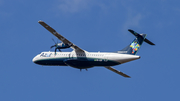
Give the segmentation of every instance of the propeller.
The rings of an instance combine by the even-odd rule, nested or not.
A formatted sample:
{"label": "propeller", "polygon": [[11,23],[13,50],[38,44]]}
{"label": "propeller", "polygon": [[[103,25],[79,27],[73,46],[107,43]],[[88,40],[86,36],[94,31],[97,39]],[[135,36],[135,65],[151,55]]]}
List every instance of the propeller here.
{"label": "propeller", "polygon": [[53,38],[52,39],[55,44],[56,45],[52,45],[50,48],[50,49],[54,47],[55,47],[55,55],[56,53],[57,48],[60,52],[62,51],[59,49],[58,48],[58,40],[57,43],[55,42]]}
{"label": "propeller", "polygon": [[58,43],[55,42],[53,38],[52,39],[55,44],[56,45],[51,46],[50,49],[57,46]]}

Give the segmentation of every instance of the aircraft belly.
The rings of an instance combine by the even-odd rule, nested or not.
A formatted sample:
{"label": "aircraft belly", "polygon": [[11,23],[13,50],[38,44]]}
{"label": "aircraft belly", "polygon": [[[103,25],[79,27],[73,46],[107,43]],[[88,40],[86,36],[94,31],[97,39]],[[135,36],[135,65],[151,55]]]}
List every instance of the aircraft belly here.
{"label": "aircraft belly", "polygon": [[80,69],[90,68],[94,66],[92,65],[91,65],[87,59],[68,59],[64,60],[64,63],[72,67]]}
{"label": "aircraft belly", "polygon": [[120,63],[113,61],[89,61],[91,65],[96,66],[113,66],[121,64]]}
{"label": "aircraft belly", "polygon": [[41,65],[45,65],[58,66],[67,66],[64,62],[63,60],[65,59],[59,58],[60,59],[56,58],[48,58],[44,59],[40,59],[34,62],[37,64]]}
{"label": "aircraft belly", "polygon": [[81,69],[90,68],[96,66],[113,66],[118,65],[121,63],[114,61],[110,61],[102,59],[92,58],[78,58],[74,59],[68,59],[64,60],[65,64],[66,64],[72,67]]}

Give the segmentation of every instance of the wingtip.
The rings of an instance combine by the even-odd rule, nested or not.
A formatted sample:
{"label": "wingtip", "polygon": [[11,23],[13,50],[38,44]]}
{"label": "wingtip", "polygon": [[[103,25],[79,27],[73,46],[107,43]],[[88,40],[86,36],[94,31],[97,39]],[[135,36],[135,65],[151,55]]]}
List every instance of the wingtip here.
{"label": "wingtip", "polygon": [[128,31],[132,31],[132,29],[128,29]]}
{"label": "wingtip", "polygon": [[126,78],[132,78],[130,76],[126,76]]}
{"label": "wingtip", "polygon": [[133,33],[133,30],[132,29],[128,29],[129,32]]}

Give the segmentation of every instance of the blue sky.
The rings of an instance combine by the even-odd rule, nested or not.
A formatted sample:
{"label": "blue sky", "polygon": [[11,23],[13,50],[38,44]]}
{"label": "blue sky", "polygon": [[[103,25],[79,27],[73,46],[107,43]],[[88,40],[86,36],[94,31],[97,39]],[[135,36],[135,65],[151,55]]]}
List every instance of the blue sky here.
{"label": "blue sky", "polygon": [[[118,100],[129,101],[146,101],[159,100],[164,101],[175,100],[175,101],[179,100],[180,87],[179,74],[180,69],[179,66],[179,44],[180,32],[179,28],[180,24],[180,13],[179,0],[135,0],[54,0],[47,1],[34,0],[0,0],[0,41],[1,45],[0,70],[0,100],[3,101],[114,101]],[[140,33],[144,33],[148,34],[147,38],[156,44],[156,46],[151,46],[144,42],[138,54],[141,58],[141,59],[113,67],[131,76],[132,78],[128,79],[118,75],[102,67],[96,67],[92,68],[87,71],[83,70],[81,72],[77,69],[69,67],[61,67],[57,66],[53,67],[49,66],[43,66],[37,65],[32,62],[33,57],[43,51],[50,51],[50,46],[54,44],[52,38],[58,40],[38,23],[38,20],[43,20],[68,39],[83,49],[89,51],[97,52],[95,51],[110,52],[120,50],[129,44],[135,37],[126,30],[132,29]],[[67,49],[66,51],[71,51],[71,49]]]}

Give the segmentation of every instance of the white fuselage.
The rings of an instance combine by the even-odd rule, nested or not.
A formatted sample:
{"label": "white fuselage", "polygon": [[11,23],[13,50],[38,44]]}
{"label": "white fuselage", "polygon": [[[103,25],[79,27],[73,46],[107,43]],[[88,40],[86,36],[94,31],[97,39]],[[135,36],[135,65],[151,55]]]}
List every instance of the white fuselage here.
{"label": "white fuselage", "polygon": [[43,52],[40,54],[39,54],[33,58],[33,62],[42,65],[51,65],[60,66],[64,66],[68,65],[77,68],[88,68],[96,66],[112,66],[117,65],[128,62],[134,60],[139,59],[140,57],[140,56],[125,54],[114,53],[100,52],[89,52],[85,51],[80,53],[74,51],[70,52],[56,52],[56,55],[55,52]]}

